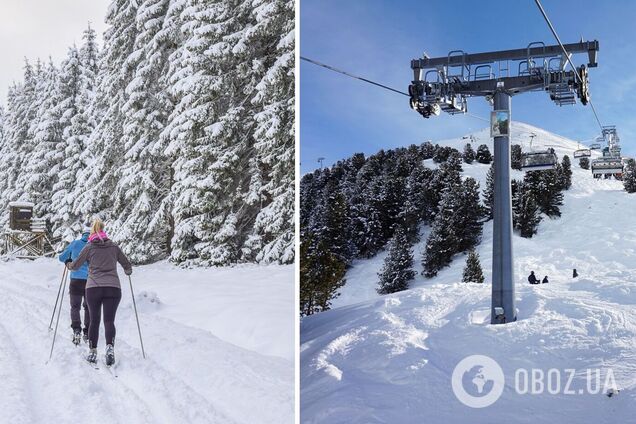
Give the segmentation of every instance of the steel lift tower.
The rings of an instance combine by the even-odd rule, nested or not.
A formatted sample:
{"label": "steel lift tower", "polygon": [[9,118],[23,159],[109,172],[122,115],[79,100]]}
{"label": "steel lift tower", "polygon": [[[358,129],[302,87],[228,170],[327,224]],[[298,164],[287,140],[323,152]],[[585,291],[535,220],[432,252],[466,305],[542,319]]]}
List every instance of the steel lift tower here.
{"label": "steel lift tower", "polygon": [[[540,42],[531,44],[521,49],[471,54],[460,51],[452,51],[445,57],[431,58],[426,55],[422,58],[410,61],[415,77],[409,88],[410,106],[426,118],[444,111],[452,115],[467,113],[467,97],[482,96],[493,104],[494,110],[510,117],[511,97],[520,93],[542,90],[548,92],[551,99],[559,106],[575,104],[577,97],[584,106],[589,100],[587,67],[583,65],[569,71],[565,69],[571,54],[588,53],[588,67],[595,67],[599,43],[595,40],[563,45],[546,45]],[[509,132],[494,137],[494,203],[491,323],[496,324],[516,321],[515,285],[513,265],[510,160]]]}

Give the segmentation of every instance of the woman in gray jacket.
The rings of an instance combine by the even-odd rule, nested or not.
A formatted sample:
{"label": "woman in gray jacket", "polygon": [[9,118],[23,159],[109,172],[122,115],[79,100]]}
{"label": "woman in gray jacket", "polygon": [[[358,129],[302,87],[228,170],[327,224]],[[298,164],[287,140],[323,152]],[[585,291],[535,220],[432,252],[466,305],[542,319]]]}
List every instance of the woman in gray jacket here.
{"label": "woman in gray jacket", "polygon": [[132,265],[117,245],[110,240],[104,230],[104,224],[97,218],[93,223],[87,245],[82,250],[76,260],[68,263],[67,267],[71,270],[77,270],[87,261],[89,265],[88,278],[86,286],[86,301],[88,305],[90,317],[89,334],[89,353],[86,360],[95,364],[97,360],[97,347],[101,314],[103,308],[106,343],[106,364],[110,366],[115,362],[114,343],[116,332],[114,322],[117,308],[121,299],[121,287],[117,272],[117,263],[121,264],[127,276],[132,274]]}

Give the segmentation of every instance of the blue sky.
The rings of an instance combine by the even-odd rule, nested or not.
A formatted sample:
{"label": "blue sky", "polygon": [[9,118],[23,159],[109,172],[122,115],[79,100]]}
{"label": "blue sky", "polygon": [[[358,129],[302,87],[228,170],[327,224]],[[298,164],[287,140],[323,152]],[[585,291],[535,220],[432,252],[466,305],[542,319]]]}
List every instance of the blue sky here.
{"label": "blue sky", "polygon": [[[454,1],[322,0],[300,0],[300,54],[407,92],[412,76],[410,61],[426,52],[432,57],[445,56],[451,50],[461,49],[469,53],[520,48],[534,41],[557,44],[533,0]],[[408,98],[329,71],[301,60],[300,66],[301,104],[300,150],[302,174],[318,167],[317,157],[325,157],[325,166],[356,152],[373,153],[380,149],[407,145],[424,141],[457,137],[486,127],[487,123],[468,116],[443,114],[426,120],[408,107]],[[636,54],[636,37],[633,33],[636,20],[636,1],[606,1],[542,0],[543,6],[564,43],[598,39],[600,44],[597,68],[590,69],[590,89],[592,99],[603,125],[616,125],[622,142],[623,152],[633,156],[636,152]],[[543,91],[514,96],[512,102],[512,118],[576,140],[587,140],[601,134],[590,107],[581,105],[557,107]],[[481,98],[471,98],[468,111],[486,118],[491,107]],[[574,64],[587,63],[587,55],[574,56]]]}

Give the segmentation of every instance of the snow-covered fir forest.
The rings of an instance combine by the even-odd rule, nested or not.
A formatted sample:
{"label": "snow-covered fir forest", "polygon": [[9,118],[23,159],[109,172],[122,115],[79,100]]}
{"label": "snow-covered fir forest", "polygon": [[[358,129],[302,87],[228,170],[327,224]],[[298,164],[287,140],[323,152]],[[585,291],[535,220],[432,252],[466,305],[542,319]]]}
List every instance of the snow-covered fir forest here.
{"label": "snow-covered fir forest", "polygon": [[[481,241],[483,223],[492,218],[494,171],[491,164],[483,189],[473,177],[462,177],[463,167],[471,167],[473,163],[492,164],[493,157],[487,146],[481,143],[476,150],[470,142],[465,145],[462,152],[454,148],[426,142],[420,145],[381,151],[368,157],[360,153],[339,162],[329,168],[319,169],[304,175],[300,185],[301,207],[301,248],[300,252],[301,272],[300,315],[309,315],[329,309],[332,302],[346,283],[345,274],[354,259],[371,258],[385,248],[389,251],[377,280],[367,282],[376,285],[378,293],[384,294],[408,289],[416,271],[428,278],[432,278],[442,269],[450,265],[455,255],[464,252],[472,253],[465,274],[465,281],[483,282],[482,272],[472,251]],[[570,189],[572,174],[570,158],[566,154],[552,171],[526,172],[520,180],[512,180],[514,230],[523,237],[530,238],[537,233],[539,222],[545,218],[556,219],[561,215],[560,207],[563,203],[563,190]],[[516,144],[511,147],[511,165],[513,169],[521,170],[521,146]],[[419,241],[423,225],[430,227],[423,252],[413,252],[412,246]]]}
{"label": "snow-covered fir forest", "polygon": [[[113,0],[106,14],[107,29],[99,46],[96,33],[88,26],[79,45],[69,46],[67,57],[60,63],[32,58],[25,61],[23,79],[10,87],[6,105],[0,109],[0,208],[5,212],[10,201],[33,201],[37,217],[45,218],[53,235],[68,240],[76,236],[86,218],[97,216],[106,221],[109,234],[137,264],[168,258],[177,263],[209,266],[243,262],[290,263],[294,261],[294,2],[289,0]],[[9,213],[0,213],[0,225],[5,226]]]}

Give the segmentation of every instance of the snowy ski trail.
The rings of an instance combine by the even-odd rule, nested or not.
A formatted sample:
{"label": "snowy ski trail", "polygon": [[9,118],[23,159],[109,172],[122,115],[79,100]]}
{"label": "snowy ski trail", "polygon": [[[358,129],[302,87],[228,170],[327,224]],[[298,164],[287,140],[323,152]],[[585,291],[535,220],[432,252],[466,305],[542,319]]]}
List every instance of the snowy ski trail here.
{"label": "snowy ski trail", "polygon": [[293,367],[290,379],[283,377],[290,372],[288,361],[274,357],[261,355],[222,341],[209,332],[187,326],[162,317],[158,314],[140,316],[148,360],[142,358],[129,292],[124,290],[117,316],[116,369],[108,370],[104,362],[103,325],[100,336],[97,370],[83,363],[87,348],[83,342],[78,348],[71,343],[69,324],[68,285],[63,301],[62,313],[52,360],[47,364],[53,333],[47,329],[59,283],[59,276],[50,275],[47,287],[29,282],[32,278],[13,273],[10,262],[0,265],[6,273],[0,279],[0,376],[4,377],[0,396],[3,405],[0,421],[16,423],[66,422],[101,423],[107,417],[112,423],[172,423],[177,422],[200,423],[272,423],[291,422],[293,415]]}

